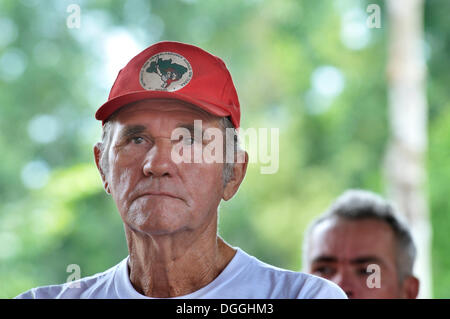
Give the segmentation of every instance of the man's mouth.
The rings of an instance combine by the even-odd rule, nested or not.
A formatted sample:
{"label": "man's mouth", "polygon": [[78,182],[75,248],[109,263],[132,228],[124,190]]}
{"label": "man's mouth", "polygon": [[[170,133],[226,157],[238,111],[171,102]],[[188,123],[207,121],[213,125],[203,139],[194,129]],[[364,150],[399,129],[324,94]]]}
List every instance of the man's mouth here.
{"label": "man's mouth", "polygon": [[137,198],[144,197],[144,196],[167,197],[177,199],[181,199],[177,196],[176,196],[173,194],[165,192],[146,192],[148,193],[144,193],[138,196]]}

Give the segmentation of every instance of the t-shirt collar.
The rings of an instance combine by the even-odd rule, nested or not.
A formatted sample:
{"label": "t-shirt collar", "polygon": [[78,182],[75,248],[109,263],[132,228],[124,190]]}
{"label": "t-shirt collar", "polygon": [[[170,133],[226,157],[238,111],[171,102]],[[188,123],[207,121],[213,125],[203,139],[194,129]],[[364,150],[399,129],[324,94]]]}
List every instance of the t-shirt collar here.
{"label": "t-shirt collar", "polygon": [[[211,291],[227,283],[241,271],[242,271],[246,263],[244,262],[246,253],[242,251],[239,247],[232,247],[237,250],[235,255],[224,269],[212,282],[196,291],[186,295],[170,298],[164,298],[167,299],[193,299],[200,298],[206,295]],[[131,283],[129,276],[128,261],[130,256],[128,256],[120,262],[114,274],[114,284],[117,297],[123,299],[157,299],[159,298],[148,297],[137,292]]]}

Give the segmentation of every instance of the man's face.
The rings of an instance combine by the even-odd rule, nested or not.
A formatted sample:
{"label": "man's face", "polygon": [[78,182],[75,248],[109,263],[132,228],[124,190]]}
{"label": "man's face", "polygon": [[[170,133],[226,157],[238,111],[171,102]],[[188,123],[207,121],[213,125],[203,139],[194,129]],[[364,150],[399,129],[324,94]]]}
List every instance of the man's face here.
{"label": "man's face", "polygon": [[124,109],[113,119],[111,133],[111,142],[107,158],[109,169],[104,173],[107,187],[117,206],[124,223],[135,231],[153,235],[169,235],[183,231],[191,232],[200,231],[216,220],[217,208],[223,196],[222,163],[175,163],[171,156],[172,148],[178,143],[183,143],[184,150],[202,147],[202,140],[170,140],[173,130],[181,127],[191,129],[195,120],[202,120],[202,128],[219,127],[219,119],[201,110],[174,100],[144,100]]}
{"label": "man's face", "polygon": [[[396,262],[395,240],[393,231],[385,222],[369,219],[354,221],[332,218],[322,222],[314,228],[309,241],[309,267],[308,272],[332,281],[341,287],[350,298],[370,299],[383,298],[403,298],[403,291],[399,283]],[[378,264],[380,271],[380,288],[369,288],[366,279],[375,272],[366,272],[369,264]]]}

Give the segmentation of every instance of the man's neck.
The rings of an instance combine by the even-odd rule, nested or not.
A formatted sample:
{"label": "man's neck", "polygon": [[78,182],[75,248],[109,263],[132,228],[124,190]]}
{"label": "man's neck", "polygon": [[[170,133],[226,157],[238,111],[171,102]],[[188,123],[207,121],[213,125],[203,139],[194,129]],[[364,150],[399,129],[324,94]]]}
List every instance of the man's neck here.
{"label": "man's neck", "polygon": [[196,291],[210,283],[219,275],[237,252],[217,236],[217,228],[201,233],[200,237],[190,238],[188,234],[183,233],[179,234],[162,236],[151,236],[137,232],[125,227],[130,256],[128,265],[131,283],[138,292],[149,297],[165,298],[185,295]]}

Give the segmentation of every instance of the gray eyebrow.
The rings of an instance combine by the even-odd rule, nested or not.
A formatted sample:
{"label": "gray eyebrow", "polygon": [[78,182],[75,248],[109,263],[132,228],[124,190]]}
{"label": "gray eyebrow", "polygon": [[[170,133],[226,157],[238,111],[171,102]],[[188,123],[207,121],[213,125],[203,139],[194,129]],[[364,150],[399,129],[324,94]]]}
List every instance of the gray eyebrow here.
{"label": "gray eyebrow", "polygon": [[177,126],[177,128],[183,128],[187,129],[190,133],[192,137],[196,136],[196,132],[198,134],[200,134],[200,137],[203,138],[204,136],[205,130],[202,126],[202,130],[201,131],[197,130],[197,132],[195,131],[195,127],[194,124],[188,123],[178,123]]}
{"label": "gray eyebrow", "polygon": [[[375,256],[363,256],[350,260],[351,265],[352,264],[356,264],[356,265],[360,264],[373,263],[379,264],[383,264],[383,261],[379,258]],[[339,260],[335,257],[331,256],[320,256],[318,257],[313,259],[312,263],[320,263],[322,262],[327,263],[331,263],[336,262]]]}
{"label": "gray eyebrow", "polygon": [[351,260],[350,263],[353,264],[364,264],[368,263],[383,264],[383,261],[379,258],[375,256],[362,256],[364,257],[359,257]]}
{"label": "gray eyebrow", "polygon": [[125,126],[125,128],[121,130],[120,135],[120,139],[126,138],[132,136],[136,134],[141,133],[146,130],[146,127],[142,125],[127,125],[129,126]]}
{"label": "gray eyebrow", "polygon": [[312,263],[323,262],[337,262],[337,258],[336,257],[328,256],[320,256],[315,258],[314,258],[312,262]]}
{"label": "gray eyebrow", "polygon": [[[194,132],[195,127],[194,124],[188,123],[179,123],[178,122],[177,127],[181,128],[185,128],[189,130],[190,131]],[[202,133],[204,131],[203,127],[202,129]]]}

